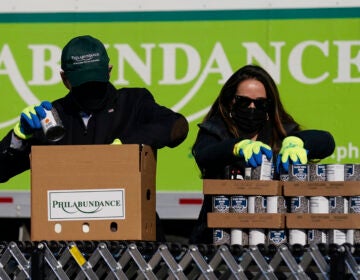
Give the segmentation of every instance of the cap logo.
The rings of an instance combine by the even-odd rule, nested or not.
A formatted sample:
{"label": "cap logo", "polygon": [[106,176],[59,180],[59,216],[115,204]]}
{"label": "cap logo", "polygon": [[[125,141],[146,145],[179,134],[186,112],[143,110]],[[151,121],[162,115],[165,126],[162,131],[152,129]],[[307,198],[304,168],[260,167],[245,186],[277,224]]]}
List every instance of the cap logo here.
{"label": "cap logo", "polygon": [[79,56],[71,56],[71,58],[74,62],[73,64],[75,65],[82,64],[98,62],[100,61],[99,56],[100,58],[100,53],[90,53],[92,54],[88,54]]}
{"label": "cap logo", "polygon": [[105,83],[109,82],[109,70],[108,66],[109,60],[105,47],[99,40],[88,35],[72,38],[64,48],[61,55],[61,66],[65,73],[72,87],[76,87],[88,82],[100,82]]}

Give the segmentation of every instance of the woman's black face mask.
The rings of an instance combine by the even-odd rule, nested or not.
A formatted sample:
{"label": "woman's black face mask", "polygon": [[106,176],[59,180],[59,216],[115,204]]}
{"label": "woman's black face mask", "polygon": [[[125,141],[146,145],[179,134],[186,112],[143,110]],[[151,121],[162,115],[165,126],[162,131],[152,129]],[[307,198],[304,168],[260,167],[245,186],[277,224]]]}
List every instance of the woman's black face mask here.
{"label": "woman's black face mask", "polygon": [[81,110],[87,113],[93,113],[102,109],[105,105],[108,97],[107,90],[107,83],[99,82],[89,82],[82,85],[73,88],[70,93],[72,98],[76,104],[79,108]]}
{"label": "woman's black face mask", "polygon": [[[246,133],[254,133],[259,131],[263,128],[268,118],[269,102],[266,98],[253,99],[243,96],[235,96],[235,102],[233,105],[231,112],[231,116],[234,121],[240,130]],[[254,103],[255,108],[249,108],[251,103]]]}

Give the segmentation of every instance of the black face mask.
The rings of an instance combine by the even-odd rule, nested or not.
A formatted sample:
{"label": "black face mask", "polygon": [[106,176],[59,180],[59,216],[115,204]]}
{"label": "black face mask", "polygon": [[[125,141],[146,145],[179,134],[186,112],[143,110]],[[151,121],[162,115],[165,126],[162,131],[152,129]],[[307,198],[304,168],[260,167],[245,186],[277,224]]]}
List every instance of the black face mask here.
{"label": "black face mask", "polygon": [[249,134],[257,132],[261,130],[264,126],[267,120],[267,112],[263,110],[261,110],[254,108],[246,108],[234,105],[231,114],[232,118],[240,130],[244,132]]}
{"label": "black face mask", "polygon": [[79,108],[80,110],[90,114],[98,111],[104,108],[108,98],[107,89],[107,83],[99,82],[90,82],[73,88],[70,94],[73,100]]}

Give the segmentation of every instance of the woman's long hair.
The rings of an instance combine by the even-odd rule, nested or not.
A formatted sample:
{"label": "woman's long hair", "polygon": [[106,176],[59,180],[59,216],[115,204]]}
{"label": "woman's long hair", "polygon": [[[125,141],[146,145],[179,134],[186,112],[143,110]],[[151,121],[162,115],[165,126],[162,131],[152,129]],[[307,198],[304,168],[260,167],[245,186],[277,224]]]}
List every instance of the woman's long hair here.
{"label": "woman's long hair", "polygon": [[274,151],[278,151],[280,147],[281,141],[287,134],[284,125],[291,124],[297,128],[295,129],[300,129],[298,123],[293,118],[293,117],[286,112],[281,102],[278,89],[272,77],[261,67],[253,65],[246,65],[235,72],[226,82],[223,86],[218,97],[213,104],[203,121],[207,120],[214,115],[220,115],[220,116],[226,124],[230,133],[234,135],[234,137],[239,137],[239,131],[236,125],[230,117],[230,113],[233,100],[237,90],[238,85],[245,80],[254,79],[262,83],[265,87],[266,95],[270,105],[268,113],[269,119],[273,124],[273,128],[271,134],[271,145]]}

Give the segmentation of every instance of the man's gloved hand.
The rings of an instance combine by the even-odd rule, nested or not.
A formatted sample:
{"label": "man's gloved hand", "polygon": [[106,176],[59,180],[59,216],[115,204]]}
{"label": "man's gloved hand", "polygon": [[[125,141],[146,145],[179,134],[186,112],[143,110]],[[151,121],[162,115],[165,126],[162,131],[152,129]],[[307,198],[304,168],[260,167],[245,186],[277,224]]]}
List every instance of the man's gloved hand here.
{"label": "man's gloved hand", "polygon": [[32,137],[35,130],[41,129],[41,120],[45,118],[46,114],[45,110],[52,110],[52,104],[48,101],[43,101],[40,105],[36,106],[37,105],[32,105],[25,108],[22,112],[20,116],[20,121],[15,125],[14,130],[15,135],[21,139],[27,140]]}
{"label": "man's gloved hand", "polygon": [[267,158],[269,161],[272,157],[272,152],[271,147],[259,141],[254,141],[247,139],[246,139],[239,142],[234,145],[233,153],[237,156],[244,157],[246,163],[251,166],[254,167],[261,165],[262,161],[262,155],[264,154]]}
{"label": "man's gloved hand", "polygon": [[121,145],[122,143],[120,139],[118,138],[114,139],[114,141],[110,144],[113,145]]}
{"label": "man's gloved hand", "polygon": [[306,164],[308,160],[307,157],[307,151],[304,147],[304,143],[303,142],[299,137],[293,136],[288,136],[283,140],[281,149],[277,158],[277,162],[276,167],[277,167],[277,171],[280,172],[280,166],[282,166],[284,170],[284,171],[288,172],[289,166],[289,164]]}

